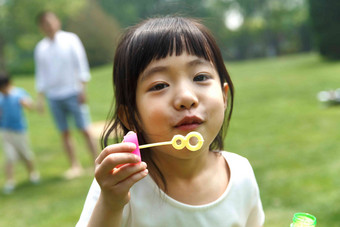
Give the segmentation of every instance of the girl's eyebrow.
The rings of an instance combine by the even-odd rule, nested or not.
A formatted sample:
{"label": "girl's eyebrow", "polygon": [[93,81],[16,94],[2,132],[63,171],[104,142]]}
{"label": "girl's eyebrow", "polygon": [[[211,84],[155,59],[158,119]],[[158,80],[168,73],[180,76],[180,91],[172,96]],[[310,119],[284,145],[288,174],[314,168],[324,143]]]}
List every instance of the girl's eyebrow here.
{"label": "girl's eyebrow", "polygon": [[195,59],[187,63],[188,66],[192,66],[203,65],[207,65],[211,66],[211,63],[210,62],[206,60],[201,58],[196,58],[198,59]]}
{"label": "girl's eyebrow", "polygon": [[162,72],[166,71],[168,67],[164,66],[155,66],[157,67],[152,67],[154,68],[149,69],[142,73],[141,77],[141,81],[143,81],[147,79],[150,75],[160,72]]}
{"label": "girl's eyebrow", "polygon": [[[147,79],[147,78],[153,74],[161,72],[163,72],[167,71],[169,67],[167,66],[156,66],[149,69],[142,73],[141,77],[141,81],[143,81]],[[205,65],[211,67],[212,67],[211,63],[210,62],[206,60],[201,58],[197,58],[197,59],[192,60],[185,64],[189,67],[193,67],[199,65]]]}

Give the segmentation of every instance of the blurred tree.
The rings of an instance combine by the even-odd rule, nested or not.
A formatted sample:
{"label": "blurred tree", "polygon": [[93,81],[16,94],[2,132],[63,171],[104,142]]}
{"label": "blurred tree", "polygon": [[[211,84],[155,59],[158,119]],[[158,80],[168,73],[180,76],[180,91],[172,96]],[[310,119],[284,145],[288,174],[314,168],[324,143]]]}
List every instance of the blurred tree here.
{"label": "blurred tree", "polygon": [[83,43],[85,47],[87,54],[89,60],[90,66],[95,66],[99,65],[106,64],[113,61],[114,50],[116,45],[117,38],[120,34],[120,29],[118,24],[113,17],[108,16],[96,2],[92,1],[78,13],[77,16],[71,17],[66,24],[66,29],[75,33],[79,36]]}
{"label": "blurred tree", "polygon": [[310,18],[312,23],[312,27],[314,31],[314,35],[317,47],[318,47],[320,54],[328,58],[335,59],[340,59],[340,5],[340,0],[326,0],[322,1],[318,0],[310,0]]}
{"label": "blurred tree", "polygon": [[130,1],[122,0],[99,0],[99,3],[106,12],[118,20],[122,26],[127,27],[125,26],[130,26],[134,24],[140,20],[140,18],[145,18],[145,16],[149,16],[152,15],[152,9],[154,6],[160,0],[146,0],[142,1],[138,0],[128,0]]}
{"label": "blurred tree", "polygon": [[229,11],[236,11],[241,14],[243,23],[237,28],[231,29],[227,27],[225,32],[219,32],[219,38],[231,45],[228,56],[234,59],[239,59],[268,56],[274,56],[284,54],[311,50],[310,30],[308,24],[308,12],[305,0],[287,0],[283,1],[279,0],[230,0],[226,1],[220,0],[214,0],[212,6],[218,12],[217,15],[224,16],[228,15]]}
{"label": "blurred tree", "polygon": [[8,11],[7,10],[3,5],[4,5],[4,3],[0,3],[0,71],[1,71],[5,69],[5,59],[4,54],[5,40],[5,36],[4,38],[7,29],[8,29],[7,23],[7,19],[6,21]]}
{"label": "blurred tree", "polygon": [[106,12],[117,19],[124,27],[133,25],[139,22],[143,19],[150,17],[163,15],[174,14],[188,16],[192,16],[202,18],[208,15],[207,1],[203,0],[142,0],[144,1],[136,0],[99,0],[100,4]]}
{"label": "blurred tree", "polygon": [[[34,46],[42,36],[35,23],[35,14],[44,9],[48,9],[57,13],[63,22],[65,30],[73,31],[78,34],[84,43],[90,62],[92,66],[101,64],[111,61],[115,44],[114,41],[119,33],[119,27],[131,26],[143,19],[157,15],[174,14],[199,18],[210,28],[216,37],[225,59],[241,59],[257,57],[272,56],[311,50],[310,31],[308,20],[308,9],[306,5],[306,0],[168,0],[128,0],[75,0],[71,1],[65,0],[0,0],[0,66],[5,64],[11,71],[22,72],[32,72],[34,67],[32,55]],[[236,27],[226,26],[228,21],[235,21],[235,14],[241,20]],[[314,18],[320,18],[319,14]]]}
{"label": "blurred tree", "polygon": [[[306,0],[208,0],[149,0],[143,1],[133,0],[129,1],[119,0],[99,0],[100,4],[103,6],[104,10],[121,22],[123,26],[130,26],[141,20],[151,16],[158,15],[177,14],[187,16],[202,18],[204,22],[213,32],[216,35],[224,56],[230,59],[242,59],[255,57],[272,56],[303,51],[309,51],[311,48],[310,32],[308,24],[308,10],[306,6]],[[241,27],[233,29],[226,28],[226,17],[231,12],[235,12],[239,14],[242,20]]]}

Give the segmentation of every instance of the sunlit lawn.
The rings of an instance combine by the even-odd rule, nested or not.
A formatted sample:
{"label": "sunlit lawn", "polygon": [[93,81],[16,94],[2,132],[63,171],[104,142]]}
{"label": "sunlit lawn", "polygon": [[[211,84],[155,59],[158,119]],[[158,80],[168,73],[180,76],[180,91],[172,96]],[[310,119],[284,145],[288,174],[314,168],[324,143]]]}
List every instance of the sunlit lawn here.
{"label": "sunlit lawn", "polygon": [[[226,150],[238,153],[248,158],[253,166],[261,192],[261,196],[266,215],[266,226],[289,226],[294,212],[309,212],[317,217],[319,226],[340,226],[340,146],[338,142],[340,135],[340,106],[327,108],[319,104],[315,95],[320,91],[339,87],[340,62],[325,62],[315,54],[308,54],[262,60],[257,60],[235,63],[227,63],[227,67],[232,77],[236,90],[235,107],[230,129],[226,142]],[[29,123],[29,132],[32,145],[42,177],[41,185],[35,186],[28,183],[25,168],[21,164],[16,167],[18,187],[14,193],[7,196],[0,194],[0,226],[74,226],[79,217],[89,186],[93,178],[90,157],[82,138],[77,132],[74,132],[78,155],[87,170],[87,175],[72,181],[67,181],[62,178],[62,174],[69,166],[62,150],[60,138],[55,130],[49,112],[43,116],[31,111],[28,115]],[[105,120],[112,101],[111,66],[92,69],[93,80],[87,85],[93,122]],[[25,77],[15,77],[14,84],[25,88],[35,97],[33,76]],[[5,181],[1,171],[0,186]],[[0,162],[0,168],[3,169],[3,162]],[[1,151],[0,160],[4,159]]]}

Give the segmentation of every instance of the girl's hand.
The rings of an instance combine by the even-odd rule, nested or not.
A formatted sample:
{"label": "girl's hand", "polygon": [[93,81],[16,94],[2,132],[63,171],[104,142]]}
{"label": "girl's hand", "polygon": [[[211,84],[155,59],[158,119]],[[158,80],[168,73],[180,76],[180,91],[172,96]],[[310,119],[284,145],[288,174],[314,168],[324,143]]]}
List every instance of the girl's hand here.
{"label": "girl's hand", "polygon": [[[125,143],[116,144],[108,146],[101,152],[95,162],[96,166],[95,173],[95,177],[101,188],[101,199],[106,208],[113,210],[120,210],[130,201],[130,195],[129,191],[132,186],[148,174],[146,163],[140,162],[140,158],[136,155],[131,153],[136,147],[135,143],[123,142]],[[121,166],[118,168],[114,167]],[[130,163],[132,164],[125,164]]]}

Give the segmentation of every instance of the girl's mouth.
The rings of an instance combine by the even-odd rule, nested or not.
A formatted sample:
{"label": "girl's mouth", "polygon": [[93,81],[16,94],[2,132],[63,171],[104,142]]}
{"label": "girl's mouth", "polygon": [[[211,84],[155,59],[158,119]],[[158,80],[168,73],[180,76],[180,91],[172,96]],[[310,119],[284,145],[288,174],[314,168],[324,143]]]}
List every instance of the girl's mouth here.
{"label": "girl's mouth", "polygon": [[176,128],[185,131],[192,131],[199,127],[203,122],[199,117],[195,116],[187,116],[185,117],[175,125]]}

